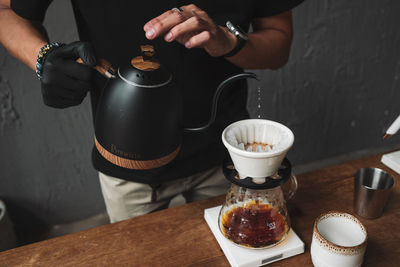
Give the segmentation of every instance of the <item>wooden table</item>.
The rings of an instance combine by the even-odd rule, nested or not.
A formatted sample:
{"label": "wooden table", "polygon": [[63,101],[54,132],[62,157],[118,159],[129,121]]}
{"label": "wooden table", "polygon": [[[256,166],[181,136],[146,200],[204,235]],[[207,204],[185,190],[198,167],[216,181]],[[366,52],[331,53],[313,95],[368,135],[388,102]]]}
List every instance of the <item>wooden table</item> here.
{"label": "wooden table", "polygon": [[[222,204],[224,197],[218,197],[169,209],[113,224],[103,226],[17,248],[0,253],[0,266],[185,266],[230,266],[209,228],[203,218],[204,209]],[[296,197],[287,204],[293,227],[302,240],[306,243],[306,252],[300,255],[274,263],[268,266],[312,266],[310,255],[310,246],[314,219],[322,212],[333,210],[343,211],[353,213],[352,205],[353,197],[353,175],[358,168],[365,167],[379,167],[391,173],[395,179],[395,185],[392,192],[391,197],[382,217],[374,220],[369,220],[358,217],[366,226],[369,234],[368,245],[363,266],[400,266],[400,186],[399,175],[384,166],[380,162],[381,154],[322,169],[298,176],[299,186]]]}

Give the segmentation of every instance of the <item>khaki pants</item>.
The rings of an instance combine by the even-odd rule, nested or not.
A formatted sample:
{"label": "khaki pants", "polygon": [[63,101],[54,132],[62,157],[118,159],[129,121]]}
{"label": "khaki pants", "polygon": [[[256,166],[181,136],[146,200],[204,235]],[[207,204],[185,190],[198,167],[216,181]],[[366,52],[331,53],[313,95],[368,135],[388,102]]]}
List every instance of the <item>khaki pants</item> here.
{"label": "khaki pants", "polygon": [[112,223],[145,214],[155,211],[167,208],[172,198],[180,194],[185,198],[186,202],[192,202],[227,193],[229,187],[229,183],[225,178],[220,167],[216,167],[188,177],[176,180],[155,186],[151,186],[147,184],[136,183],[113,177],[107,175],[99,172],[100,183],[108,214]]}

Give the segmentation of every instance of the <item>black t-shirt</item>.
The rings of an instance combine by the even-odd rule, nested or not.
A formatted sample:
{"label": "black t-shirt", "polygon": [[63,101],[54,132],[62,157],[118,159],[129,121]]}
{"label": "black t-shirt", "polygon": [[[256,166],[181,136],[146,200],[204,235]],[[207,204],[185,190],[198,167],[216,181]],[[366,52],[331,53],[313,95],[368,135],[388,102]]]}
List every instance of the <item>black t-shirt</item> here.
{"label": "black t-shirt", "polygon": [[[178,83],[184,102],[184,110],[183,119],[185,127],[197,127],[206,124],[209,119],[213,95],[219,83],[230,76],[242,72],[242,70],[224,59],[211,57],[203,49],[188,49],[177,43],[167,43],[161,38],[152,42],[145,38],[143,27],[146,22],[172,8],[193,3],[206,12],[217,23],[223,26],[228,19],[243,29],[248,29],[253,18],[272,16],[291,9],[304,0],[195,0],[191,1],[155,0],[138,1],[108,0],[72,0],[73,8],[78,29],[80,40],[91,42],[95,49],[97,56],[108,60],[115,66],[122,65],[135,56],[139,54],[139,47],[143,44],[153,44],[156,51],[156,56],[171,72]],[[202,171],[220,164],[227,153],[221,142],[221,132],[229,123],[249,117],[246,110],[247,94],[247,88],[246,81],[240,81],[225,89],[220,98],[216,122],[208,129],[200,133],[184,133],[181,150],[177,158],[169,164],[163,167],[148,171],[139,171],[126,169],[113,165],[102,157],[94,147],[92,154],[92,161],[95,168],[104,173],[115,177],[138,182],[153,184],[183,177]],[[46,10],[52,0],[11,0],[11,8],[21,17],[32,20],[43,21]],[[91,92],[92,111],[94,116],[100,93],[106,81],[102,76],[96,74],[94,80],[95,87]]]}

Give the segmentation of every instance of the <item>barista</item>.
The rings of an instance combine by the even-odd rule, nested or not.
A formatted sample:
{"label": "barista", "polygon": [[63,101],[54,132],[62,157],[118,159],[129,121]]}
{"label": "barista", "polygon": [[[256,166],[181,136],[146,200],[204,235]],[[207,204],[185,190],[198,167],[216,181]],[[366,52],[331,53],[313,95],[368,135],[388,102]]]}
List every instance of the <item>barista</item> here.
{"label": "barista", "polygon": [[[151,43],[155,46],[156,56],[174,75],[182,95],[184,104],[184,127],[198,127],[208,122],[213,94],[219,83],[227,77],[240,72],[244,69],[276,69],[282,67],[288,60],[292,36],[292,18],[290,10],[303,0],[259,0],[237,1],[226,0],[180,1],[140,1],[72,0],[80,41],[67,44],[61,44],[50,41],[42,24],[50,0],[0,0],[0,41],[11,54],[37,72],[41,84],[43,100],[46,105],[56,108],[65,108],[79,105],[89,91],[94,116],[101,89],[106,80],[90,68],[96,64],[96,57],[104,58],[118,67],[137,54],[140,45]],[[108,214],[113,222],[140,215],[167,207],[172,198],[181,193],[189,202],[225,193],[228,185],[219,167],[226,154],[220,140],[221,131],[230,123],[250,117],[246,111],[247,93],[247,86],[244,80],[235,84],[221,95],[216,123],[202,133],[184,133],[180,155],[171,163],[164,167],[147,171],[130,170],[116,166],[107,161],[93,148],[92,163],[99,172],[100,183]],[[79,56],[85,64],[74,62]],[[253,33],[246,33],[252,24]]]}

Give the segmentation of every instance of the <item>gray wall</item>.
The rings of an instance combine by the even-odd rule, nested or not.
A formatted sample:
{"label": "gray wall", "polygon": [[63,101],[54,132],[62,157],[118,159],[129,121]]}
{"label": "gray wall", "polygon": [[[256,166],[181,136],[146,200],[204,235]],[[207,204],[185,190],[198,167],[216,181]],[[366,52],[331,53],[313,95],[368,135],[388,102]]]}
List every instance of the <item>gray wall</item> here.
{"label": "gray wall", "polygon": [[[39,225],[43,224],[64,223],[84,218],[105,211],[104,203],[101,194],[97,174],[91,166],[90,153],[93,142],[93,130],[89,97],[80,106],[63,110],[59,110],[47,107],[42,102],[39,82],[32,71],[9,55],[0,44],[0,197],[6,200],[14,219],[18,225],[22,224],[20,228],[25,228],[25,223]],[[59,40],[63,42],[68,42],[78,39],[70,2],[57,0],[50,6],[45,22],[46,27],[52,40]]]}
{"label": "gray wall", "polygon": [[[294,131],[296,140],[289,157],[297,165],[368,148],[372,149],[390,145],[400,147],[400,135],[383,144],[381,137],[387,127],[400,112],[400,33],[400,2],[395,0],[379,1],[366,0],[348,1],[308,0],[294,12],[295,35],[290,62],[283,69],[276,71],[257,71],[262,78],[261,85],[262,89],[260,115],[264,118],[276,120],[284,123]],[[89,163],[93,132],[89,104],[87,100],[81,106],[64,110],[57,110],[45,107],[42,103],[39,84],[33,72],[7,54],[4,48],[0,48],[0,197],[7,200],[19,220],[23,222],[35,220],[47,224],[67,222],[88,217],[105,210],[96,174]],[[45,23],[52,39],[67,42],[77,39],[69,2],[57,0],[50,8]],[[253,117],[258,116],[256,88],[259,84],[251,83],[252,90],[249,99],[249,109]]]}
{"label": "gray wall", "polygon": [[[381,136],[400,112],[400,2],[391,0],[381,1],[367,1],[363,0],[351,1],[308,0],[294,12],[295,37],[289,62],[285,67],[277,71],[259,71],[263,75],[261,112],[265,118],[276,120],[284,123],[295,132],[295,144],[289,155],[293,163],[300,164],[348,153],[367,148],[372,149],[384,146],[400,147],[400,136],[394,137],[390,142],[382,141]],[[253,115],[257,114],[257,95],[253,93],[249,99],[249,107]]]}

